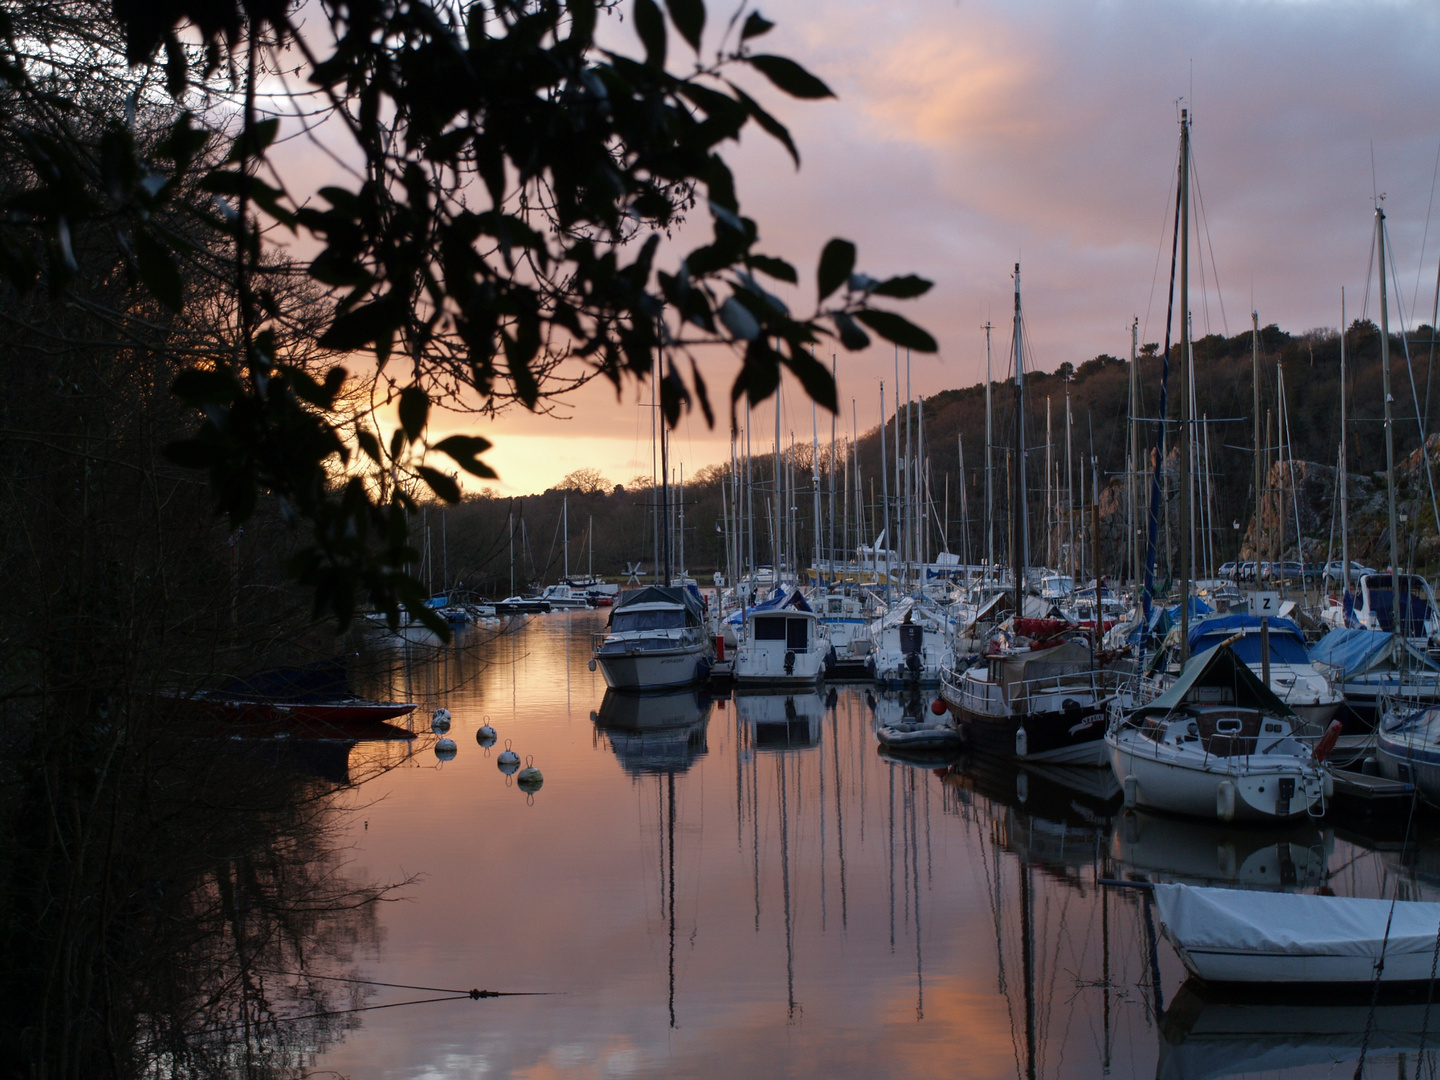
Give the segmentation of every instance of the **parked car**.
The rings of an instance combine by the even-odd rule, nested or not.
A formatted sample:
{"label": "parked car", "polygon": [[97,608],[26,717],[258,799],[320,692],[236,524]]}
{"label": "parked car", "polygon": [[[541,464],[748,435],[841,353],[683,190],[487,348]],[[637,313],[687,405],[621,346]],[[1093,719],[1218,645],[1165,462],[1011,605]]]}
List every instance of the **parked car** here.
{"label": "parked car", "polygon": [[[1326,585],[1343,585],[1343,560],[1332,560],[1326,566],[1324,572],[1324,580]],[[1350,560],[1350,579],[1353,586],[1358,586],[1359,576],[1363,574],[1375,574],[1375,570],[1362,564],[1355,560]]]}
{"label": "parked car", "polygon": [[1249,581],[1254,581],[1256,577],[1257,567],[1256,561],[1252,560],[1246,560],[1241,563],[1240,570],[1240,576],[1242,580]]}
{"label": "parked car", "polygon": [[1233,561],[1229,561],[1221,565],[1218,571],[1218,575],[1223,578],[1235,578],[1238,566],[1237,562]]}

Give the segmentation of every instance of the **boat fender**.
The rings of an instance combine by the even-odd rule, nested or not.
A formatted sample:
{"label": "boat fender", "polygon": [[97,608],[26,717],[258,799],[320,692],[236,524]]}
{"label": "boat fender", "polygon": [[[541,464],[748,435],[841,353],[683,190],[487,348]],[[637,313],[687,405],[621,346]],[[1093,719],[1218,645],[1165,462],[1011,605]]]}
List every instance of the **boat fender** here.
{"label": "boat fender", "polygon": [[448,709],[442,708],[435,710],[432,716],[432,731],[437,734],[445,734],[450,730],[451,724],[451,715]]}
{"label": "boat fender", "polygon": [[1134,810],[1138,803],[1138,790],[1139,786],[1138,779],[1132,775],[1127,775],[1123,780],[1124,806],[1126,810]]}
{"label": "boat fender", "polygon": [[589,671],[593,672],[597,669],[597,664],[596,660],[592,657],[589,661],[588,666]]}
{"label": "boat fender", "polygon": [[1333,798],[1334,792],[1334,778],[1332,773],[1328,769],[1324,772],[1322,784],[1322,791],[1323,797],[1327,802]]}
{"label": "boat fender", "polygon": [[1314,747],[1313,758],[1317,763],[1324,762],[1335,746],[1343,728],[1342,722],[1337,719],[1332,721],[1324,734]]}
{"label": "boat fender", "polygon": [[539,770],[533,767],[533,757],[526,757],[526,767],[520,770],[516,778],[517,784],[521,790],[527,793],[538,791],[543,784],[543,776]]}
{"label": "boat fender", "polygon": [[1227,822],[1233,820],[1235,815],[1235,789],[1233,783],[1228,780],[1224,780],[1217,786],[1216,797],[1216,812],[1219,819]]}
{"label": "boat fender", "polygon": [[787,650],[784,656],[784,670],[786,675],[793,675],[795,664],[795,654],[793,650]]}
{"label": "boat fender", "polygon": [[1028,774],[1022,771],[1017,774],[1016,783],[1016,792],[1018,801],[1023,804],[1028,801]]}
{"label": "boat fender", "polygon": [[454,740],[448,737],[443,737],[437,741],[434,748],[436,756],[441,762],[452,760],[456,755],[458,751],[458,747]]}
{"label": "boat fender", "polygon": [[1017,758],[1025,758],[1028,754],[1028,734],[1023,726],[1017,729],[1015,737],[1015,753]]}
{"label": "boat fender", "polygon": [[948,710],[943,700],[937,698],[930,703],[930,711],[935,715],[939,716],[944,714]]}

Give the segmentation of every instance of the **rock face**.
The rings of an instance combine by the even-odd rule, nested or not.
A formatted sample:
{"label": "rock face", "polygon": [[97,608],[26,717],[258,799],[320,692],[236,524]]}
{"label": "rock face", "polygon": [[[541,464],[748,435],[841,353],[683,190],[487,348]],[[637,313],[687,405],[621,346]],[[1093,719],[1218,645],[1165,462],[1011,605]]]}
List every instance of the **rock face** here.
{"label": "rock face", "polygon": [[[1197,506],[1196,534],[1209,524],[1212,562],[1219,564],[1237,557],[1245,559],[1302,559],[1315,563],[1340,556],[1341,530],[1336,467],[1315,462],[1273,462],[1266,477],[1258,524],[1253,513],[1238,536],[1231,520],[1204,521]],[[1440,559],[1440,536],[1431,502],[1431,480],[1440,496],[1440,433],[1426,440],[1431,475],[1426,474],[1426,459],[1418,448],[1396,465],[1397,517],[1399,521],[1401,563],[1427,574]],[[1383,473],[1368,475],[1348,474],[1350,558],[1378,568],[1390,563],[1387,500]],[[1102,570],[1108,575],[1129,580],[1130,493],[1126,482],[1115,477],[1102,491],[1099,499]],[[1179,560],[1178,453],[1172,449],[1164,464],[1163,481],[1166,497],[1158,520],[1156,579],[1163,582]],[[1151,480],[1148,474],[1135,478],[1140,508],[1138,542],[1143,556]],[[1063,551],[1068,530],[1061,511],[1037,537],[1042,546],[1054,541],[1054,551]],[[1084,518],[1077,509],[1074,527],[1077,538],[1083,528],[1085,565],[1078,576],[1090,578],[1089,538],[1091,529],[1087,506]],[[1205,563],[1197,549],[1196,565]]]}

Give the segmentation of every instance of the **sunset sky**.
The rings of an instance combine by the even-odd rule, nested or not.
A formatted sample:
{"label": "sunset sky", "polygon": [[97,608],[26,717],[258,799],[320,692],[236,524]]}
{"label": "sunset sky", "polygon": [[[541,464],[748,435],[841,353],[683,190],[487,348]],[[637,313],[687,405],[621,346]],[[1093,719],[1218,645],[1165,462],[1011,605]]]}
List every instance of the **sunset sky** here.
{"label": "sunset sky", "polygon": [[[900,306],[940,341],[939,357],[914,357],[911,381],[916,394],[972,384],[984,376],[986,319],[993,321],[996,378],[1007,373],[1013,264],[1020,261],[1031,364],[1043,370],[1101,354],[1128,355],[1130,318],[1139,317],[1142,343],[1163,337],[1167,203],[1174,185],[1180,106],[1191,108],[1201,231],[1192,244],[1192,309],[1197,334],[1248,329],[1250,310],[1292,332],[1339,324],[1342,284],[1352,320],[1364,307],[1375,189],[1384,194],[1406,322],[1429,321],[1440,254],[1440,207],[1431,215],[1440,132],[1440,4],[1221,0],[1078,2],[1068,0],[765,1],[758,8],[777,24],[763,48],[799,59],[834,88],[839,100],[804,104],[767,90],[762,99],[790,126],[803,158],[799,173],[779,145],[756,133],[731,152],[744,209],[760,223],[762,250],[787,257],[801,269],[801,285],[776,290],[799,313],[812,307],[814,263],[826,239],[842,235],[859,245],[859,268],[877,277],[912,270],[936,281],[930,296]],[[650,421],[633,385],[621,398],[605,383],[568,398],[564,420],[511,413],[481,431],[498,444],[488,455],[506,495],[542,490],[576,468],[597,466],[614,483],[650,470]],[[878,380],[893,383],[893,352],[880,346],[840,358],[841,431],[849,431],[853,397],[862,431],[878,421]],[[707,370],[720,415],[712,432],[698,414],[683,421],[673,440],[673,459],[690,473],[729,454],[724,408],[734,364],[716,362]],[[788,396],[782,429],[809,440],[811,407],[796,391]],[[638,54],[627,12],[608,32]],[[708,225],[682,236],[678,250],[708,240]],[[756,431],[774,432],[769,402],[756,414]],[[672,38],[672,67],[687,62],[687,47]],[[727,5],[711,4],[712,29],[730,15]]]}

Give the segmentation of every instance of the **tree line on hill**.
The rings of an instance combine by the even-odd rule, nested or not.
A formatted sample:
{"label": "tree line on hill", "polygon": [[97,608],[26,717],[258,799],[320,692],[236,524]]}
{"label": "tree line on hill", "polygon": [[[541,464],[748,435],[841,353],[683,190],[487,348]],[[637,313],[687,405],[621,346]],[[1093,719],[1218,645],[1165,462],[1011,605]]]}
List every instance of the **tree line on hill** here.
{"label": "tree line on hill", "polygon": [[[1198,464],[1211,485],[1200,489],[1215,563],[1238,557],[1298,557],[1294,527],[1276,537],[1276,505],[1291,522],[1291,462],[1311,463],[1310,476],[1335,474],[1340,426],[1341,333],[1329,328],[1293,334],[1272,325],[1230,336],[1208,335],[1193,342]],[[1107,577],[1127,579],[1130,362],[1104,353],[1080,364],[1026,374],[1025,397],[1032,565],[1065,565],[1072,540],[1083,576],[1090,576],[1090,506],[1098,486],[1102,515],[1101,565]],[[592,565],[596,573],[620,581],[638,564],[645,580],[654,580],[660,492],[643,476],[620,485],[587,468],[540,494],[506,500],[489,491],[444,510],[450,583],[492,593],[508,589],[513,525],[516,587],[558,581],[564,561],[560,529],[562,507],[568,503],[571,577]],[[923,426],[931,556],[944,549],[977,565],[985,558],[984,470],[985,386],[978,384],[941,392],[916,402],[909,418],[913,441]],[[1385,462],[1379,327],[1359,318],[1345,330],[1348,473],[1368,492],[1383,491]],[[730,463],[703,467],[685,481],[683,534],[679,525],[679,491],[671,492],[671,535],[677,573],[681,534],[687,571],[704,580],[727,567],[726,522],[734,523]],[[857,538],[871,545],[886,523],[880,474],[880,427],[835,445],[835,546],[852,554]],[[1391,335],[1390,356],[1397,464],[1415,458],[1433,401],[1434,333],[1424,324],[1407,336]],[[781,448],[781,481],[793,476],[793,537],[800,567],[809,566],[817,549],[812,476],[819,473],[821,558],[827,557],[830,540],[831,446],[822,441],[816,470],[809,441]],[[997,561],[1009,562],[1010,479],[1016,415],[1013,382],[992,383],[995,548]],[[1141,470],[1135,478],[1143,518],[1147,510],[1164,364],[1157,345],[1144,345],[1138,358]],[[1179,561],[1175,471],[1180,403],[1179,349],[1169,356],[1166,492],[1170,518],[1156,554],[1159,580]],[[1401,468],[1398,486],[1406,518],[1406,546],[1428,570],[1440,545],[1423,472]],[[773,444],[752,461],[756,562],[774,562],[772,499],[777,468]],[[1254,347],[1257,339],[1264,483],[1268,509],[1260,538],[1254,531]],[[1388,559],[1384,534],[1362,528],[1365,510],[1355,499],[1351,523],[1367,537],[1356,558]],[[1305,558],[1321,559],[1331,543],[1328,508],[1320,527],[1303,535]],[[895,418],[884,425],[891,519],[895,516]],[[432,509],[430,581],[442,582]],[[1071,421],[1069,484],[1067,489],[1065,416],[1067,392]],[[901,403],[899,441],[905,452],[907,412]],[[1073,525],[1064,511],[1073,498]]]}

